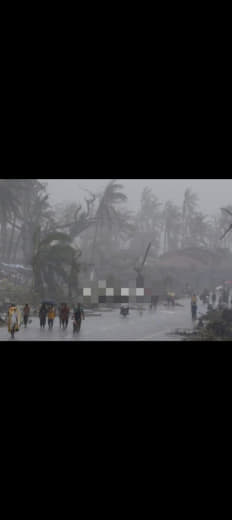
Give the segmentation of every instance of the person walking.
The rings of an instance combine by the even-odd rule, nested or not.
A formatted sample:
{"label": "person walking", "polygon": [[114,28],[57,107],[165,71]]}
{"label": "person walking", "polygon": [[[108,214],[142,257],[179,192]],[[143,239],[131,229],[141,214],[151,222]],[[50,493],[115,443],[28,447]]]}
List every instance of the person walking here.
{"label": "person walking", "polygon": [[65,302],[63,314],[64,316],[64,325],[66,329],[68,326],[69,319],[70,309],[69,307]]}
{"label": "person walking", "polygon": [[49,329],[52,329],[53,327],[55,316],[56,316],[54,307],[50,306],[48,312],[48,325]]}
{"label": "person walking", "polygon": [[79,332],[81,325],[82,318],[83,319],[85,319],[85,316],[84,311],[80,304],[80,303],[74,308],[73,319],[73,332]]}
{"label": "person walking", "polygon": [[197,316],[197,297],[195,293],[194,293],[191,298],[191,307],[192,319],[195,320]]}
{"label": "person walking", "polygon": [[62,325],[62,315],[63,305],[65,304],[61,303],[58,307],[58,313],[59,319],[60,329]]}
{"label": "person walking", "polygon": [[15,305],[13,304],[11,304],[8,310],[8,330],[10,333],[12,338],[14,338],[14,336],[15,332],[19,330],[19,325],[17,309]]}
{"label": "person walking", "polygon": [[40,323],[40,327],[45,329],[46,321],[47,312],[45,304],[42,304],[39,312]]}
{"label": "person walking", "polygon": [[30,313],[30,308],[28,304],[25,304],[23,311],[23,316],[24,326],[26,329],[28,321]]}

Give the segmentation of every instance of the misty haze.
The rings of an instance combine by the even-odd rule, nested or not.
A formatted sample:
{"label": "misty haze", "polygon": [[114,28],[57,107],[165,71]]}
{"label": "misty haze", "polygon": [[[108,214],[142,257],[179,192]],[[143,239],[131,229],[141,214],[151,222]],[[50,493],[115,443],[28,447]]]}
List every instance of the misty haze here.
{"label": "misty haze", "polygon": [[228,179],[47,179],[1,179],[0,184],[0,339],[41,341],[128,340],[167,340],[193,339],[228,340],[232,338],[232,204],[231,195],[232,181]]}

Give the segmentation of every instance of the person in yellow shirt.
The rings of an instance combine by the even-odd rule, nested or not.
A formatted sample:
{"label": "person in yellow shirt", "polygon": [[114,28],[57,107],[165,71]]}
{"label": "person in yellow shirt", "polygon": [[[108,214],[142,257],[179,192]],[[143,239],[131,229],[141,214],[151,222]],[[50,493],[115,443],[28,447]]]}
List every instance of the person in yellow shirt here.
{"label": "person in yellow shirt", "polygon": [[196,304],[197,302],[197,298],[195,292],[192,296],[191,300],[192,304]]}
{"label": "person in yellow shirt", "polygon": [[167,296],[168,303],[168,307],[171,303],[173,307],[175,304],[175,293],[173,292],[168,292],[168,298]]}
{"label": "person in yellow shirt", "polygon": [[48,325],[49,329],[52,329],[53,327],[53,325],[55,317],[56,316],[54,307],[50,306],[48,310]]}

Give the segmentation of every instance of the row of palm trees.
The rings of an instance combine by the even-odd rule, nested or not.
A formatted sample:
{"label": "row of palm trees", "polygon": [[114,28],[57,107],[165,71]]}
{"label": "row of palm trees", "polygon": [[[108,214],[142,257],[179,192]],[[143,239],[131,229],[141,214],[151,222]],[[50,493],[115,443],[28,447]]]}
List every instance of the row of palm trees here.
{"label": "row of palm trees", "polygon": [[45,296],[46,290],[56,297],[58,284],[66,284],[70,295],[77,282],[78,268],[78,258],[81,252],[73,247],[71,237],[64,233],[56,232],[56,220],[55,213],[49,202],[46,186],[35,179],[1,179],[0,185],[0,261],[6,263],[22,263],[26,266],[31,266],[33,270],[33,288],[41,296]]}
{"label": "row of palm trees", "polygon": [[113,180],[106,188],[102,194],[95,195],[91,213],[92,219],[80,235],[80,245],[85,261],[99,269],[112,272],[116,269],[130,268],[140,261],[149,242],[152,243],[148,258],[154,258],[165,252],[180,249],[199,247],[213,250],[219,247],[232,247],[231,236],[227,235],[221,243],[222,230],[227,226],[226,216],[219,213],[215,218],[211,219],[199,211],[198,198],[190,189],[186,189],[182,206],[179,207],[169,200],[163,205],[147,186],[143,191],[141,197],[141,203],[138,212],[134,214],[125,209],[127,198],[123,193],[123,185],[119,184],[117,180]]}
{"label": "row of palm trees", "polygon": [[228,230],[220,244],[220,238],[229,225],[229,213],[232,207],[227,208],[228,212],[220,213],[211,220],[199,211],[197,195],[189,189],[185,191],[183,203],[180,208],[169,200],[163,205],[149,187],[145,187],[141,195],[141,204],[137,213],[129,212],[126,206],[127,197],[123,192],[123,185],[114,179],[106,187],[103,193],[93,193],[86,189],[88,196],[85,200],[86,208],[77,203],[68,204],[60,211],[51,206],[46,189],[46,185],[35,179],[2,179],[0,185],[0,262],[17,262],[32,266],[34,277],[34,288],[40,295],[45,295],[46,289],[55,296],[57,292],[57,287],[66,286],[70,297],[78,283],[78,275],[88,266],[103,266],[110,271],[114,270],[118,264],[121,268],[135,265],[138,260],[143,254],[148,243],[151,242],[150,256],[156,257],[164,252],[179,248],[196,247],[216,248],[220,245],[231,247],[231,236]]}
{"label": "row of palm trees", "polygon": [[98,238],[101,240],[106,230],[111,230],[113,236],[121,236],[131,228],[130,220],[128,211],[117,212],[115,206],[121,202],[126,202],[127,198],[122,191],[123,186],[114,180],[109,184],[103,194],[90,194],[90,198],[86,198],[86,210],[77,204],[73,204],[70,211],[66,211],[66,215],[57,215],[55,209],[51,207],[46,190],[46,186],[35,179],[2,179],[0,186],[0,223],[1,229],[0,240],[1,262],[13,263],[17,262],[33,266],[34,290],[44,297],[47,290],[51,296],[56,296],[58,287],[66,284],[70,298],[78,283],[78,276],[80,269],[85,267],[85,262],[80,262],[81,250],[74,242],[77,237],[90,228],[93,236],[91,243],[91,251],[87,261],[93,266],[95,259],[95,254]]}
{"label": "row of palm trees", "polygon": [[51,217],[52,211],[48,201],[48,196],[46,192],[46,187],[37,180],[33,179],[2,179],[0,182],[0,223],[1,229],[0,240],[1,244],[0,257],[1,261],[15,262],[19,258],[24,264],[29,265],[32,257],[32,238],[39,221],[43,226],[46,222],[50,227],[51,223]]}
{"label": "row of palm trees", "polygon": [[198,196],[189,189],[186,189],[182,206],[175,205],[172,201],[168,201],[162,206],[157,199],[147,187],[142,194],[141,201],[141,208],[138,214],[138,228],[147,233],[147,239],[152,239],[156,250],[156,254],[160,254],[177,249],[181,249],[195,247],[202,247],[211,249],[215,249],[219,247],[232,248],[231,234],[224,234],[222,244],[221,241],[222,230],[228,228],[229,222],[228,212],[232,207],[227,209],[227,213],[219,213],[212,217],[205,215],[199,210],[198,203]]}

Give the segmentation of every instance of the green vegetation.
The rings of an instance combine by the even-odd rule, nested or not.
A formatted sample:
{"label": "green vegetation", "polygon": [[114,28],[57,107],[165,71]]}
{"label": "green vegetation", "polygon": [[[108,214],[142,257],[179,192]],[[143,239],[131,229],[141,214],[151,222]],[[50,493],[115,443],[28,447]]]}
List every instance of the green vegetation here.
{"label": "green vegetation", "polygon": [[209,311],[205,316],[201,317],[196,328],[192,331],[177,331],[177,334],[183,337],[184,340],[192,341],[219,341],[224,340],[232,341],[232,309],[225,309],[223,310],[217,310]]}

